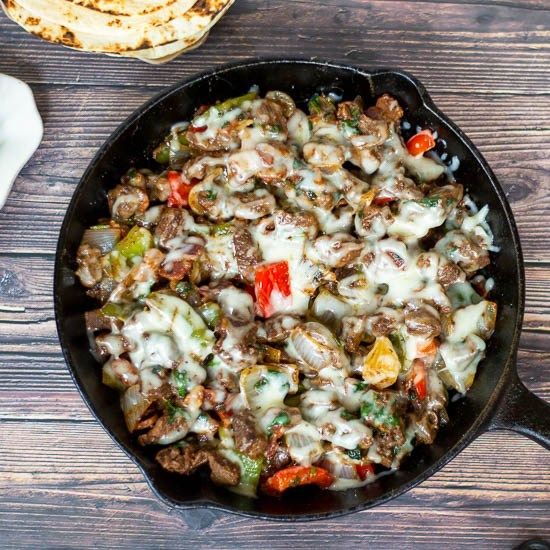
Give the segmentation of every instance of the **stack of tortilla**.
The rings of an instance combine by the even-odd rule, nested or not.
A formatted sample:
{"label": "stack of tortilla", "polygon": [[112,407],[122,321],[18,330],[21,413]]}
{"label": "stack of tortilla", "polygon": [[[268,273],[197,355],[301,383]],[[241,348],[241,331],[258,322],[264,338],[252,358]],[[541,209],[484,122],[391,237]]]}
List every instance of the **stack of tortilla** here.
{"label": "stack of tortilla", "polygon": [[106,53],[112,55],[137,58],[150,63],[162,63],[170,60],[184,52],[197,47],[205,41],[209,31],[230,7],[235,0],[0,0],[2,6],[9,17],[28,31],[46,40],[80,50]]}

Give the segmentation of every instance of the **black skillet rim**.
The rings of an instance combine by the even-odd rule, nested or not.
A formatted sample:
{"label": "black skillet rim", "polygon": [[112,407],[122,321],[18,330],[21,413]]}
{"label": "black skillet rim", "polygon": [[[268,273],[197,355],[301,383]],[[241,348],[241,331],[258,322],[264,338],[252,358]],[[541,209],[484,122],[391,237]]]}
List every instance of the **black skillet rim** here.
{"label": "black skillet rim", "polygon": [[[437,472],[483,432],[497,411],[505,389],[515,372],[515,362],[523,318],[525,295],[525,285],[523,257],[517,227],[509,204],[501,186],[486,160],[462,130],[436,107],[423,84],[415,77],[403,70],[388,68],[364,68],[312,58],[256,58],[222,65],[182,80],[175,84],[162,90],[128,116],[110,135],[91,160],[74,191],[63,220],[56,250],[53,284],[54,308],[57,330],[63,355],[73,381],[91,413],[118,446],[140,469],[153,493],[165,504],[180,511],[206,509],[221,511],[247,517],[282,522],[302,522],[341,517],[382,504],[405,493]],[[507,223],[511,229],[519,285],[517,291],[518,305],[513,336],[510,341],[507,359],[498,382],[479,416],[462,438],[437,461],[414,478],[381,497],[351,508],[332,512],[294,515],[284,514],[275,516],[253,511],[243,511],[207,500],[201,500],[186,504],[173,500],[165,495],[157,488],[144,467],[134,454],[100,421],[93,404],[84,390],[65,343],[61,321],[59,298],[56,291],[61,279],[61,262],[69,221],[72,217],[77,198],[91,172],[111,146],[113,142],[151,108],[179,89],[199,81],[206,80],[243,67],[252,68],[267,64],[304,64],[352,71],[367,79],[372,89],[372,76],[387,73],[397,75],[410,81],[417,91],[425,108],[448,125],[470,151],[495,190]]]}

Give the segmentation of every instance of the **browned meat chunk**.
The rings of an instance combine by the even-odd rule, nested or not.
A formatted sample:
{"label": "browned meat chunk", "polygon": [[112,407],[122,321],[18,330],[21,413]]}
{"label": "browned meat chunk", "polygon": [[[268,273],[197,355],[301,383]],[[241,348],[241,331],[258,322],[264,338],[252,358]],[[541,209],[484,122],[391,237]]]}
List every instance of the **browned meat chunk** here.
{"label": "browned meat chunk", "polygon": [[251,220],[258,219],[273,212],[276,206],[276,202],[273,196],[266,191],[262,190],[258,190],[250,193],[235,193],[234,197],[238,200],[240,204],[235,210],[235,217],[244,220]]}
{"label": "browned meat chunk", "polygon": [[283,227],[286,229],[290,229],[294,228],[300,231],[303,231],[309,239],[313,239],[317,236],[319,229],[317,218],[312,212],[308,212],[302,211],[293,213],[282,210],[278,210],[275,214],[275,220],[278,227]]}
{"label": "browned meat chunk", "polygon": [[311,260],[315,262],[319,262],[331,267],[343,267],[353,262],[360,254],[364,245],[347,233],[336,233],[332,235],[325,235],[317,238],[311,245],[306,252],[306,256]]}
{"label": "browned meat chunk", "polygon": [[155,230],[155,237],[158,241],[160,245],[166,248],[168,241],[182,234],[184,230],[185,221],[189,214],[182,209],[168,207],[163,209],[159,222]]}
{"label": "browned meat chunk", "polygon": [[466,238],[459,247],[458,251],[462,259],[458,261],[458,265],[463,268],[466,273],[472,273],[486,267],[490,262],[489,252],[476,243]]}
{"label": "browned meat chunk", "polygon": [[218,354],[223,361],[237,369],[241,369],[256,364],[259,353],[255,346],[257,328],[255,324],[246,325],[242,327],[236,327],[227,319],[222,319],[217,329],[219,337],[214,347],[214,352]]}
{"label": "browned meat chunk", "polygon": [[276,315],[267,319],[264,323],[265,336],[267,341],[272,343],[281,342],[287,339],[292,329],[300,323],[300,318],[290,315],[283,315]]}
{"label": "browned meat chunk", "polygon": [[253,458],[258,458],[265,453],[267,446],[267,441],[264,435],[257,431],[254,418],[249,411],[240,412],[233,416],[232,421],[233,431],[237,448],[242,452]]}
{"label": "browned meat chunk", "polygon": [[102,277],[101,252],[98,248],[85,244],[83,244],[78,248],[76,262],[77,260],[78,267],[75,273],[79,278],[82,285],[88,288],[91,288],[101,281]]}
{"label": "browned meat chunk", "polygon": [[115,219],[129,220],[134,214],[145,212],[149,206],[149,199],[147,193],[140,188],[129,185],[119,185],[108,192],[108,202],[112,217]]}
{"label": "browned meat chunk", "polygon": [[441,266],[440,266],[437,273],[438,281],[443,287],[444,289],[448,289],[448,287],[457,282],[465,281],[465,275],[458,265],[452,262],[449,262]]}
{"label": "browned meat chunk", "polygon": [[156,200],[163,202],[167,200],[171,193],[171,187],[169,182],[166,176],[150,175],[147,179],[147,187],[149,191],[151,199]]}
{"label": "browned meat chunk", "polygon": [[193,445],[187,445],[180,447],[173,446],[163,449],[156,454],[156,459],[163,468],[170,472],[186,475],[191,473],[197,468],[208,462],[208,452]]}
{"label": "browned meat chunk", "polygon": [[395,330],[397,323],[396,318],[387,314],[383,312],[379,312],[368,317],[367,325],[370,333],[376,337],[387,336]]}
{"label": "browned meat chunk", "polygon": [[213,482],[220,485],[233,486],[239,485],[240,477],[240,467],[215,451],[208,452],[208,461],[211,471],[211,478]]}
{"label": "browned meat chunk", "polygon": [[261,254],[255,244],[249,231],[244,228],[238,228],[235,232],[233,238],[233,249],[239,272],[244,281],[250,284],[254,284],[255,272],[255,268],[262,260]]}
{"label": "browned meat chunk", "polygon": [[426,409],[421,414],[416,416],[415,421],[415,433],[417,442],[425,444],[432,444],[439,428],[439,415],[433,410]]}
{"label": "browned meat chunk", "polygon": [[397,100],[388,94],[384,94],[378,98],[376,102],[376,108],[384,119],[389,122],[393,122],[398,123],[403,116],[404,113]]}
{"label": "browned meat chunk", "polygon": [[196,242],[184,242],[179,245],[179,247],[169,252],[160,266],[159,275],[171,281],[177,281],[181,280],[187,276],[189,272],[193,269],[194,263],[201,255],[205,249],[203,245]]}
{"label": "browned meat chunk", "polygon": [[208,463],[211,471],[211,479],[216,484],[233,486],[238,484],[240,479],[240,468],[217,452],[212,450],[202,449],[195,445],[187,445],[180,447],[173,446],[163,449],[157,453],[156,459],[163,468],[170,472],[186,475],[190,474],[202,465]]}
{"label": "browned meat chunk", "polygon": [[104,278],[86,292],[87,295],[101,302],[106,302],[111,294],[114,290],[118,284],[114,279],[108,278]]}
{"label": "browned meat chunk", "polygon": [[267,477],[284,468],[290,464],[291,458],[287,448],[282,445],[278,442],[277,438],[272,438],[265,454],[267,462],[264,473]]}
{"label": "browned meat chunk", "polygon": [[102,314],[100,309],[86,312],[85,317],[86,328],[88,331],[95,332],[101,330],[110,330],[112,327],[112,319]]}
{"label": "browned meat chunk", "polygon": [[341,339],[343,340],[345,349],[350,353],[356,353],[358,350],[364,335],[365,329],[365,319],[362,315],[358,317],[354,316],[347,316],[342,319]]}
{"label": "browned meat chunk", "polygon": [[362,207],[358,212],[357,216],[356,229],[359,235],[365,236],[373,231],[373,224],[378,220],[382,222],[386,226],[390,224],[393,220],[393,216],[389,207],[387,206],[379,206],[372,204]]}
{"label": "browned meat chunk", "polygon": [[399,427],[394,427],[389,430],[378,433],[374,439],[374,444],[377,452],[381,458],[381,464],[386,467],[391,467],[394,458],[397,453],[398,449],[405,441],[405,437],[401,428]]}
{"label": "browned meat chunk", "polygon": [[259,120],[266,128],[279,132],[286,132],[287,125],[286,118],[284,113],[285,109],[283,105],[279,102],[267,99],[262,102],[254,111],[255,118]]}
{"label": "browned meat chunk", "polygon": [[433,338],[437,336],[441,333],[441,323],[434,313],[430,312],[427,308],[421,308],[408,312],[405,316],[405,323],[408,333],[417,336],[422,336],[426,338]]}

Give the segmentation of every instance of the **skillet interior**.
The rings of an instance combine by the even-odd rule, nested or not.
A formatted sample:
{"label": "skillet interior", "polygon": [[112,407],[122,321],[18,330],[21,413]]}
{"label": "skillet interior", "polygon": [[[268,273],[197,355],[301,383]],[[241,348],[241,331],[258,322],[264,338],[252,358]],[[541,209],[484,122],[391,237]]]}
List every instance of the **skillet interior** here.
{"label": "skillet interior", "polygon": [[[207,506],[282,520],[313,519],[342,514],[372,506],[400,494],[435,472],[478,434],[481,426],[491,416],[502,386],[513,367],[523,307],[523,274],[517,233],[502,191],[484,160],[458,129],[436,110],[421,85],[407,74],[393,70],[368,71],[318,62],[276,60],[251,62],[223,68],[173,87],[155,98],[124,123],[101,149],[84,175],[69,206],[61,231],[57,254],[54,293],[59,336],[68,365],[84,399],[107,431],[142,469],[155,492],[166,502],[184,507]],[[85,228],[108,214],[106,191],[115,185],[130,165],[149,166],[153,148],[167,132],[173,122],[189,118],[195,107],[246,92],[253,83],[259,85],[262,93],[274,88],[284,91],[302,101],[321,89],[339,87],[349,99],[360,93],[366,101],[387,91],[397,97],[406,112],[405,118],[414,125],[431,126],[447,141],[449,150],[461,160],[456,176],[477,203],[490,205],[489,222],[495,234],[495,243],[503,249],[493,257],[489,273],[496,281],[493,298],[500,306],[495,334],[488,343],[487,358],[482,362],[474,385],[465,397],[449,403],[450,424],[440,431],[434,445],[417,447],[399,472],[383,477],[362,489],[339,492],[298,489],[279,500],[266,497],[247,499],[212,485],[205,475],[184,478],[163,471],[153,460],[153,450],[140,447],[128,433],[119,406],[118,394],[101,384],[100,369],[88,350],[83,313],[95,307],[73,275],[75,254]]]}

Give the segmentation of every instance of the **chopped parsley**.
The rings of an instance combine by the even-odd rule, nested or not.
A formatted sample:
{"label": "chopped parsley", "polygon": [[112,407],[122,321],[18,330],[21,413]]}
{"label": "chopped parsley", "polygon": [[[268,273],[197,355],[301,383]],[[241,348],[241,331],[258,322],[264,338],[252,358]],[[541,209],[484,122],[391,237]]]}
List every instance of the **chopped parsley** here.
{"label": "chopped parsley", "polygon": [[266,131],[267,131],[272,134],[278,134],[281,132],[282,128],[279,124],[269,124],[265,126]]}
{"label": "chopped parsley", "polygon": [[177,416],[181,416],[185,413],[185,409],[176,405],[171,401],[165,401],[165,409],[168,415],[169,423],[173,423]]}
{"label": "chopped parsley", "polygon": [[268,435],[271,435],[272,431],[272,429],[276,426],[285,426],[289,424],[290,424],[290,419],[289,415],[285,412],[281,411],[272,421],[269,425],[268,430]]}
{"label": "chopped parsley", "polygon": [[184,398],[187,393],[187,386],[189,382],[187,378],[187,373],[184,371],[173,370],[172,375],[174,379],[174,383],[178,391],[178,395]]}
{"label": "chopped parsley", "polygon": [[189,294],[193,291],[193,287],[192,283],[185,281],[182,281],[178,282],[175,288],[176,292],[182,297],[185,298],[189,296]]}
{"label": "chopped parsley", "polygon": [[361,450],[358,448],[354,448],[356,449],[346,450],[345,449],[346,454],[352,459],[355,460],[361,460],[362,456],[361,454]]}
{"label": "chopped parsley", "polygon": [[356,416],[352,413],[346,410],[342,410],[340,415],[341,417],[342,418],[346,420],[352,420],[356,419]]}
{"label": "chopped parsley", "polygon": [[263,377],[262,377],[254,384],[254,388],[256,391],[257,392],[261,392],[268,383],[268,382],[267,378]]}
{"label": "chopped parsley", "polygon": [[198,328],[200,329],[195,329],[191,334],[191,338],[198,341],[201,347],[206,347],[208,344],[208,339],[206,333],[207,329],[205,328]]}
{"label": "chopped parsley", "polygon": [[368,388],[369,384],[365,382],[360,381],[356,383],[354,387],[354,392],[362,391]]}
{"label": "chopped parsley", "polygon": [[350,134],[357,134],[361,133],[358,127],[358,121],[356,121],[348,119],[349,120],[343,120],[342,123],[344,127],[345,130]]}
{"label": "chopped parsley", "polygon": [[214,201],[217,197],[217,192],[211,189],[204,191],[204,195],[206,199],[210,201]]}
{"label": "chopped parsley", "polygon": [[317,93],[312,96],[312,97],[308,103],[308,110],[311,115],[317,115],[322,113],[321,96]]}
{"label": "chopped parsley", "polygon": [[374,426],[378,428],[383,427],[394,427],[399,425],[399,420],[389,409],[389,408],[381,404],[377,403],[374,401],[366,401],[361,404],[361,417],[373,423]]}
{"label": "chopped parsley", "polygon": [[432,207],[437,207],[439,203],[441,198],[433,196],[435,197],[425,197],[419,201],[419,203],[425,206]]}

